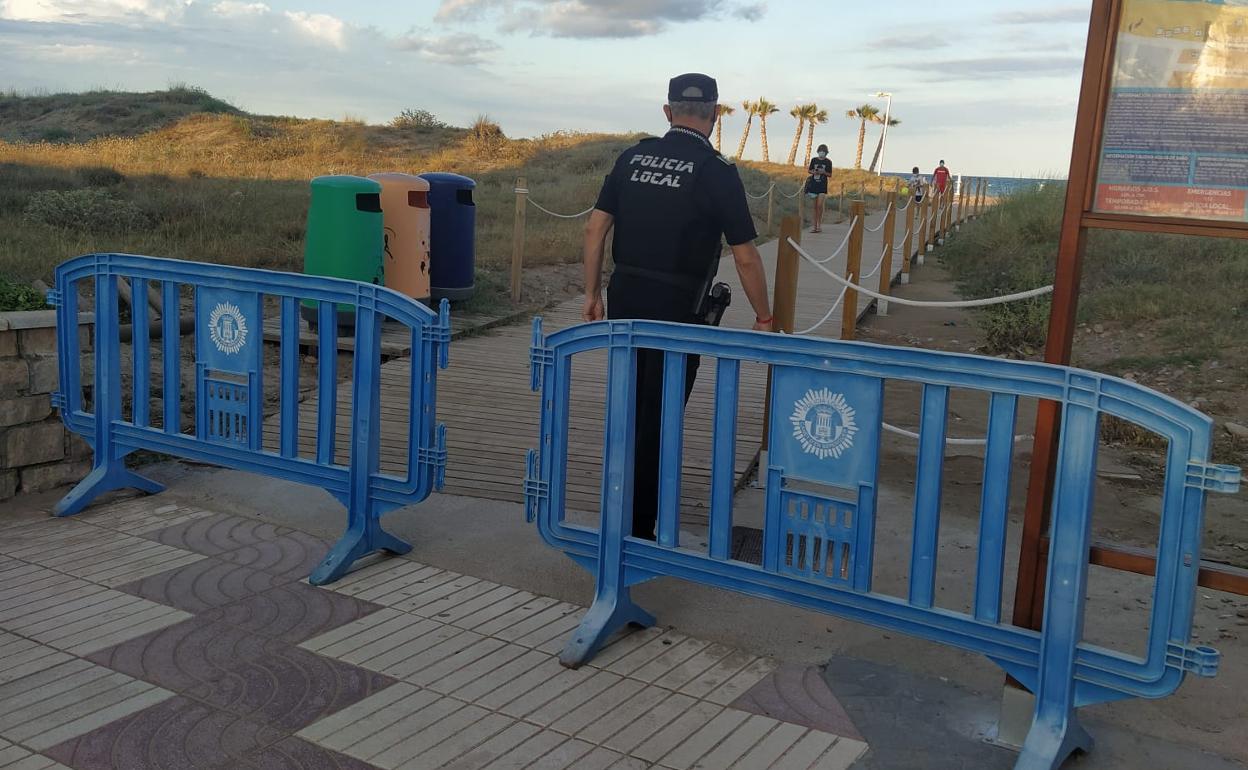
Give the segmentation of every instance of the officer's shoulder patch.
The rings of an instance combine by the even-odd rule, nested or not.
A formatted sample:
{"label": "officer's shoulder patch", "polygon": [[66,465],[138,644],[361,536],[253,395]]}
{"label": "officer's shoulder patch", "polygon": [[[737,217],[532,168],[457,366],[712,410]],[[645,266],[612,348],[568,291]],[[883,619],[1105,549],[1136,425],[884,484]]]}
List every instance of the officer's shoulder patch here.
{"label": "officer's shoulder patch", "polygon": [[727,157],[720,153],[715,153],[715,157],[719,160],[726,165],[731,166],[735,166],[735,161]]}

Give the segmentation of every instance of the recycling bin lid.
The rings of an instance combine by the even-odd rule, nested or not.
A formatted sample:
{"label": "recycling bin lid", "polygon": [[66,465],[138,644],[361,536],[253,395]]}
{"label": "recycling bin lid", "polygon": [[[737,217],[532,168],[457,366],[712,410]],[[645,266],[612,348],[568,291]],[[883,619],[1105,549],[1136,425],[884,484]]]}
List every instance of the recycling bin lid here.
{"label": "recycling bin lid", "polygon": [[356,190],[357,191],[380,192],[380,186],[378,182],[364,177],[349,175],[326,175],[313,178],[310,183],[314,186]]}
{"label": "recycling bin lid", "polygon": [[451,186],[463,188],[475,188],[476,183],[473,179],[457,174],[446,172],[430,172],[419,175],[432,184]]}
{"label": "recycling bin lid", "polygon": [[401,185],[410,189],[420,191],[428,191],[430,186],[429,182],[423,177],[416,175],[398,172],[381,172],[370,174],[367,178],[386,185],[392,184]]}

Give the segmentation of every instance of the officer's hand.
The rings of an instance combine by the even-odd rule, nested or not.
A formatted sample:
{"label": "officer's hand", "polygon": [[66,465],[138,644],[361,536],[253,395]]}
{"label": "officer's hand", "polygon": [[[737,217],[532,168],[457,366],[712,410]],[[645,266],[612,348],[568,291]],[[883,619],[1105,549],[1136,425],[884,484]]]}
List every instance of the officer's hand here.
{"label": "officer's hand", "polygon": [[605,311],[603,301],[600,294],[595,296],[586,295],[583,310],[582,317],[584,321],[589,322],[602,321],[605,317]]}
{"label": "officer's hand", "polygon": [[773,331],[774,324],[774,320],[768,320],[764,322],[756,321],[753,326],[754,331],[770,332]]}

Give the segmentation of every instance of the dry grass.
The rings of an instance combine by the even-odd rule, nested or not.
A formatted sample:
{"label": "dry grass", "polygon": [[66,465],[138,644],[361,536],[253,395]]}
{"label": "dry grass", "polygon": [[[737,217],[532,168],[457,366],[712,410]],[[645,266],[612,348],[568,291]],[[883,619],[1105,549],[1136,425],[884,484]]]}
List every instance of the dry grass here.
{"label": "dry grass", "polygon": [[[368,126],[361,123],[225,114],[197,114],[139,135],[102,137],[76,144],[45,142],[0,142],[0,273],[18,280],[49,279],[54,265],[76,254],[110,250],[288,270],[300,270],[309,178],[326,174],[368,174],[380,171],[419,173],[434,170],[460,173],[477,180],[477,268],[487,273],[502,272],[510,262],[515,178],[523,176],[534,200],[557,212],[574,213],[591,206],[617,154],[637,140],[638,136],[558,132],[535,139],[511,139],[485,115],[472,128]],[[110,199],[142,211],[151,225],[141,228],[100,228],[46,225],[58,217],[24,217],[33,197],[44,191],[70,192],[106,188]],[[558,264],[578,260],[583,220],[555,220],[530,209],[525,252],[528,265]],[[740,171],[748,191],[763,192],[773,179],[786,192],[796,188],[806,174],[798,168],[745,162]],[[775,221],[796,209],[796,200],[776,197]],[[761,233],[766,217],[766,200],[751,201]],[[485,275],[479,283],[486,287],[506,285]],[[85,196],[61,195],[51,199],[72,201]]]}

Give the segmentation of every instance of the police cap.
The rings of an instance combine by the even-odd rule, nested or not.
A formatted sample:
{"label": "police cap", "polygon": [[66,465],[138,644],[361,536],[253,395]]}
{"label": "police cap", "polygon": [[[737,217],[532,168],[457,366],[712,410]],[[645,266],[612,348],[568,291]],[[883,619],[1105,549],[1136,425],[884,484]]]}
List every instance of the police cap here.
{"label": "police cap", "polygon": [[674,77],[669,81],[668,98],[669,103],[681,101],[704,102],[717,102],[718,98],[717,84],[714,79],[706,75],[698,73],[687,73]]}

